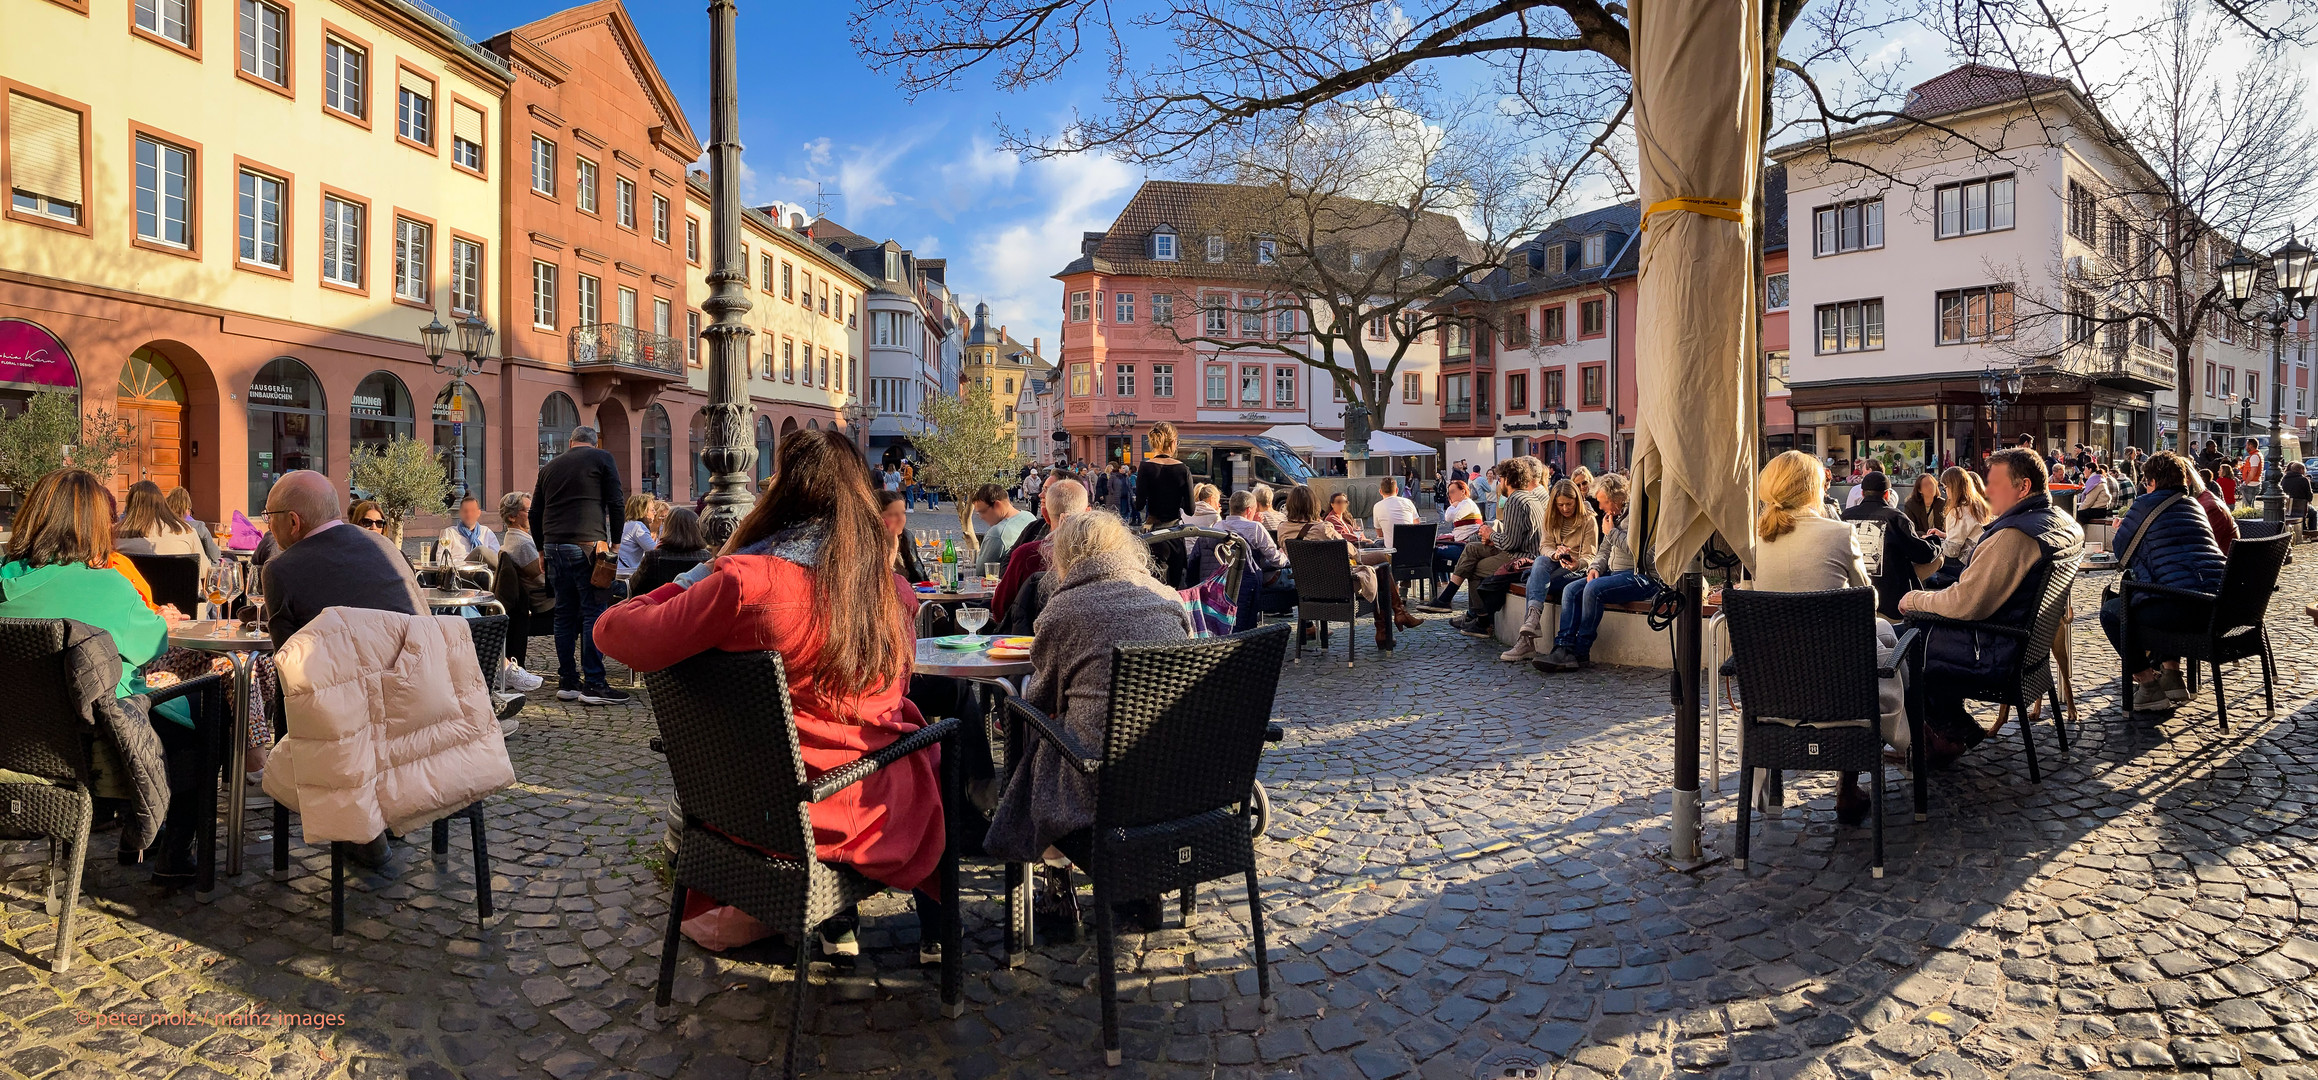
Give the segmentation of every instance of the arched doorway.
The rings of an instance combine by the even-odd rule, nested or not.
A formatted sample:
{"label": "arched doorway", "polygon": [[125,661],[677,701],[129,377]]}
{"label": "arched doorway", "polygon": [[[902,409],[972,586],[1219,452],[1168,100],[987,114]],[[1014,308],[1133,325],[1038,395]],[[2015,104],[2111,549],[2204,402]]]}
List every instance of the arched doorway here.
{"label": "arched doorway", "polygon": [[707,421],[705,409],[694,413],[688,425],[688,459],[691,463],[692,481],[691,493],[696,500],[710,490],[711,474],[702,457],[705,447]]}
{"label": "arched doorway", "polygon": [[666,409],[658,402],[648,405],[643,416],[640,444],[641,453],[639,490],[646,491],[662,499],[670,499],[673,492],[672,444],[672,425]]}
{"label": "arched doorway", "polygon": [[568,395],[558,391],[549,394],[541,405],[538,428],[539,465],[543,467],[568,448],[570,435],[579,423],[579,414],[576,406]]}
{"label": "arched doorway", "polygon": [[755,478],[760,491],[772,473],[774,452],[778,446],[770,418],[759,413],[755,420],[755,439],[757,458],[754,469]]}
{"label": "arched doorway", "polygon": [[287,356],[276,358],[261,368],[248,387],[249,443],[249,507],[262,509],[272,483],[284,473],[304,469],[326,472],[327,416],[325,397],[317,379],[305,364]]}
{"label": "arched doorway", "polygon": [[433,449],[453,484],[447,508],[455,507],[462,490],[489,505],[484,481],[483,452],[485,429],[483,408],[474,387],[454,382],[438,395],[432,407]]}
{"label": "arched doorway", "polygon": [[116,459],[111,483],[117,497],[125,498],[129,485],[148,479],[166,491],[183,483],[182,451],[184,439],[186,389],[174,365],[157,351],[145,347],[132,354],[125,363],[117,386],[114,415],[130,427],[132,442]]}

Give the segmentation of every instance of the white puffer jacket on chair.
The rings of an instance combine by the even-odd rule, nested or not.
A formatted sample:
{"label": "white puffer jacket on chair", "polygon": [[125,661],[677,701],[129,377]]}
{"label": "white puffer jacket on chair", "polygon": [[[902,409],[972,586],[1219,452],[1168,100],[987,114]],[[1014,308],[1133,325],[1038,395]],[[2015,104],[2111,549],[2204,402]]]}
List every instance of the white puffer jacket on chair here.
{"label": "white puffer jacket on chair", "polygon": [[299,815],[306,842],[368,842],[383,831],[407,832],[435,821],[513,783],[512,767],[464,618],[414,615],[335,606],[300,630],[276,654],[287,732],[266,766],[263,789]]}

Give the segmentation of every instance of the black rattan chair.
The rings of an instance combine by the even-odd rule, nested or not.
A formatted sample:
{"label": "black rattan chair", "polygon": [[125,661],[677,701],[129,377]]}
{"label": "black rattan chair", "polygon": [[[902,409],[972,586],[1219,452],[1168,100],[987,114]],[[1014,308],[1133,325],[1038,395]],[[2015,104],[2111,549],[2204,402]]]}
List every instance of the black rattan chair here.
{"label": "black rattan chair", "polygon": [[[674,884],[655,1000],[658,1009],[668,1008],[679,947],[682,914],[689,891],[697,888],[794,937],[797,944],[792,1014],[785,1050],[786,1075],[796,1076],[797,1036],[803,1027],[813,927],[885,889],[848,866],[815,859],[811,807],[911,754],[940,743],[959,725],[952,719],[934,722],[876,752],[807,780],[781,656],[770,652],[706,652],[644,676],[684,822],[672,868]],[[956,852],[945,846],[939,874],[946,910],[942,922],[942,1000],[945,1017],[961,1015],[963,987]]]}
{"label": "black rattan chair", "polygon": [[1418,600],[1415,583],[1425,583],[1432,596],[1438,596],[1438,580],[1434,575],[1435,551],[1439,522],[1393,525],[1388,541],[1394,550],[1390,563],[1395,583],[1409,583],[1411,590],[1410,601]]}
{"label": "black rattan chair", "polygon": [[1054,743],[1066,763],[1090,778],[1096,794],[1094,826],[1055,843],[1093,884],[1103,1042],[1109,1065],[1120,1063],[1112,903],[1182,890],[1185,918],[1195,909],[1197,885],[1239,874],[1244,879],[1252,928],[1259,998],[1270,996],[1260,892],[1252,838],[1258,758],[1273,728],[1269,720],[1290,627],[1277,624],[1228,637],[1181,642],[1131,643],[1114,646],[1105,746],[1099,752],[1079,745],[1061,725],[1021,699],[1008,698],[1008,710],[1022,722],[1019,748],[1038,738]]}
{"label": "black rattan chair", "polygon": [[[2120,586],[2125,599],[2121,638],[2126,657],[2146,651],[2186,659],[2185,674],[2194,691],[2198,661],[2210,667],[2219,723],[2224,732],[2229,727],[2220,665],[2252,657],[2261,659],[2265,702],[2269,715],[2275,714],[2274,682],[2275,662],[2266,631],[2265,616],[2288,552],[2289,535],[2280,533],[2251,539],[2243,535],[2231,546],[2220,591],[2215,596],[2126,579]],[[2140,595],[2161,596],[2208,605],[2209,617],[2203,625],[2138,625],[2132,617],[2133,598]],[[2125,701],[2131,702],[2131,671],[2126,671],[2123,689]]]}
{"label": "black rattan chair", "polygon": [[[2059,691],[2059,682],[2051,654],[2052,644],[2068,614],[2071,592],[2079,570],[2080,556],[2069,556],[2052,560],[2033,626],[2025,627],[1987,622],[1969,622],[1922,614],[1910,614],[1907,628],[1958,630],[2013,638],[2022,641],[2016,666],[2010,672],[1990,672],[1988,680],[1974,687],[1965,699],[2008,707],[2019,714],[2021,735],[2031,782],[2042,782],[2027,705],[2048,698],[2061,752],[2068,752],[2066,719]],[[1928,786],[1929,761],[1926,735],[1911,708],[1914,808],[1918,822],[1928,818],[1929,795]],[[1920,684],[1920,663],[1911,676]]]}
{"label": "black rattan chair", "polygon": [[[10,703],[0,718],[0,769],[36,779],[0,785],[0,839],[48,839],[50,847],[44,903],[47,913],[59,920],[49,970],[61,974],[69,969],[74,938],[74,925],[93,817],[97,730],[85,720],[73,695],[66,655],[67,619],[0,619],[0,684],[10,687]],[[221,676],[209,674],[180,682],[148,697],[152,703],[191,696],[197,708],[224,712]],[[204,888],[213,884],[215,860],[215,799],[211,798],[207,818],[209,843],[198,850]],[[196,728],[216,732],[218,724],[199,724]]]}
{"label": "black rattan chair", "polygon": [[[489,616],[467,616],[466,620],[486,687],[493,691],[497,718],[504,721],[519,713],[527,704],[527,698],[521,694],[511,694],[501,698],[497,693],[500,680],[500,666],[505,654],[505,647],[511,616],[502,614]],[[442,824],[437,824],[437,853],[444,851],[441,835]]]}
{"label": "black rattan chair", "polygon": [[[1356,661],[1357,618],[1362,608],[1347,551],[1348,545],[1342,540],[1285,540],[1280,542],[1288,557],[1295,584],[1298,621],[1316,623],[1322,652],[1329,648],[1329,621],[1344,621],[1347,625],[1347,667]],[[1295,661],[1300,662],[1303,650],[1302,633],[1298,630]]]}
{"label": "black rattan chair", "polygon": [[[1725,590],[1724,612],[1741,689],[1739,785],[1735,867],[1744,871],[1749,856],[1754,769],[1868,772],[1871,776],[1875,878],[1884,876],[1885,784],[1879,679],[1891,676],[1912,644],[1913,629],[1901,641],[1890,666],[1879,666],[1876,657],[1876,592],[1871,586],[1823,592],[1793,593]],[[1766,716],[1793,723],[1768,722]]]}
{"label": "black rattan chair", "polygon": [[654,552],[648,554],[629,582],[629,596],[640,596],[674,581],[676,577],[709,560],[713,555],[704,552],[696,556],[675,556]]}
{"label": "black rattan chair", "polygon": [[168,555],[123,553],[151,587],[154,603],[174,605],[189,617],[195,615],[202,600],[201,556],[189,554]]}

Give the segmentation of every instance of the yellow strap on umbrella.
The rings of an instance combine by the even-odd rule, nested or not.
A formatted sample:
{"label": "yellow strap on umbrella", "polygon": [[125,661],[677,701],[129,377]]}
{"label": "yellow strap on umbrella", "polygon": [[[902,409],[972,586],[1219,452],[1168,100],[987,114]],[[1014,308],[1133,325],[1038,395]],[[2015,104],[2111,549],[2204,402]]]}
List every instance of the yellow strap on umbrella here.
{"label": "yellow strap on umbrella", "polygon": [[1735,200],[1694,197],[1677,197],[1658,201],[1647,208],[1643,216],[1641,228],[1647,230],[1649,217],[1663,211],[1685,211],[1742,223],[1746,218],[1740,203]]}

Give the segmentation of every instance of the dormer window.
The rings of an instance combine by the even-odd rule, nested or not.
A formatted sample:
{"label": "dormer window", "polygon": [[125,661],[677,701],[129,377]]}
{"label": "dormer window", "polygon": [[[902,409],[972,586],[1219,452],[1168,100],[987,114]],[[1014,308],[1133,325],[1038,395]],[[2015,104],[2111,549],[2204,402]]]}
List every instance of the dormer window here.
{"label": "dormer window", "polygon": [[1557,243],[1546,247],[1546,271],[1550,274],[1558,275],[1567,272],[1567,245]]}
{"label": "dormer window", "polygon": [[1256,242],[1256,260],[1259,264],[1268,265],[1275,261],[1276,249],[1275,241],[1270,238],[1259,238]]}
{"label": "dormer window", "polygon": [[1223,237],[1212,235],[1206,238],[1206,262],[1217,263],[1223,261],[1225,248]]}
{"label": "dormer window", "polygon": [[1151,259],[1162,261],[1174,261],[1178,258],[1176,244],[1178,239],[1173,232],[1163,226],[1150,236]]}
{"label": "dormer window", "polygon": [[1606,235],[1597,233],[1585,237],[1582,242],[1581,266],[1590,268],[1602,266],[1606,260]]}
{"label": "dormer window", "polygon": [[898,282],[901,278],[901,259],[899,251],[889,250],[885,254],[885,279]]}

